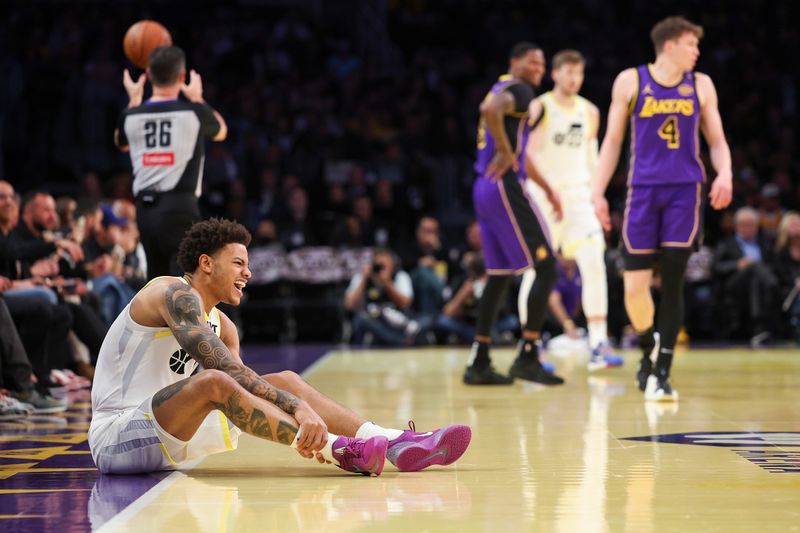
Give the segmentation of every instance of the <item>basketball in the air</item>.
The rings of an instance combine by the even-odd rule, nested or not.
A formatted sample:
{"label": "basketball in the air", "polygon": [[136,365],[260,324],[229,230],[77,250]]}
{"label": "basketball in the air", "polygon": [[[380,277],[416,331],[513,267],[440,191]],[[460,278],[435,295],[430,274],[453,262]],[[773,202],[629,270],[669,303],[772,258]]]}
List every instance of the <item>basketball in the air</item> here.
{"label": "basketball in the air", "polygon": [[159,47],[171,45],[173,41],[171,35],[165,27],[156,21],[148,20],[142,20],[132,25],[126,32],[123,42],[124,53],[131,62],[137,66],[143,69],[147,67],[150,54],[155,49]]}

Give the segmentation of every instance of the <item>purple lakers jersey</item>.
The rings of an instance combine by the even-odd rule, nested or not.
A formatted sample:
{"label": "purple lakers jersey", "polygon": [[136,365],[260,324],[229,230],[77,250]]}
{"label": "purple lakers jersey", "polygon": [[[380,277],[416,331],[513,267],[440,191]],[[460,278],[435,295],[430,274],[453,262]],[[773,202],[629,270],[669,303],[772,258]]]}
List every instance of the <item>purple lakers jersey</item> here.
{"label": "purple lakers jersey", "polygon": [[[513,112],[504,116],[504,127],[512,148],[519,158],[520,153],[524,148],[524,140],[523,136],[529,105],[534,96],[533,88],[529,85],[508,75],[502,75],[497,81],[486,96],[484,101],[506,90],[514,96],[515,104]],[[484,175],[486,170],[495,154],[495,141],[482,116],[478,127],[477,142],[477,154],[474,169],[478,175]]]}
{"label": "purple lakers jersey", "polygon": [[629,185],[660,185],[704,182],[705,175],[699,154],[699,138],[700,108],[693,72],[687,72],[677,86],[667,87],[659,84],[652,76],[648,65],[637,66],[638,90],[631,103],[631,156],[629,178]]}

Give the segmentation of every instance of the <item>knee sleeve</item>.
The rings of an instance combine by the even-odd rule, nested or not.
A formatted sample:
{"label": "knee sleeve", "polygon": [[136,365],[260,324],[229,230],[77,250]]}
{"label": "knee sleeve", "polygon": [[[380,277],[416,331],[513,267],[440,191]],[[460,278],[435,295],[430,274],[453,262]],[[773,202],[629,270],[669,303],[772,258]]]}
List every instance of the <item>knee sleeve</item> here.
{"label": "knee sleeve", "polygon": [[585,317],[606,317],[608,312],[608,286],[603,246],[596,242],[592,242],[579,247],[574,254],[582,280],[582,304]]}

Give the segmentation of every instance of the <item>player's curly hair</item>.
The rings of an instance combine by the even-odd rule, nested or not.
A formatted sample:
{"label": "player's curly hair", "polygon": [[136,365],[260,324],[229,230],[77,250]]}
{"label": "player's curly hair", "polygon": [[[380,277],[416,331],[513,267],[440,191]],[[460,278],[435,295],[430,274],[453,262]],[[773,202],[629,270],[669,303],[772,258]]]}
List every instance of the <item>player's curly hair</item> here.
{"label": "player's curly hair", "polygon": [[194,272],[198,265],[199,257],[204,254],[211,255],[230,243],[239,243],[245,246],[249,245],[251,241],[251,235],[247,229],[239,223],[224,219],[213,218],[193,224],[185,233],[178,247],[177,260],[179,266],[185,272]]}

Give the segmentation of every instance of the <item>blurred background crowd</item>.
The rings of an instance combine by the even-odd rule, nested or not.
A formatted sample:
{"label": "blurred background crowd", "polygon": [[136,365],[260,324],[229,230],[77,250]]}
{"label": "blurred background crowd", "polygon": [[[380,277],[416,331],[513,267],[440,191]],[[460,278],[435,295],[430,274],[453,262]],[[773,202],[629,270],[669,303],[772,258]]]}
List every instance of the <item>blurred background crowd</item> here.
{"label": "blurred background crowd", "polygon": [[[718,88],[721,112],[733,157],[735,199],[729,211],[705,213],[705,241],[689,263],[685,340],[747,340],[754,344],[800,338],[800,306],[796,301],[800,262],[800,187],[797,183],[798,71],[792,65],[800,34],[795,25],[797,6],[785,3],[700,1],[686,2],[680,13],[669,2],[604,2],[594,0],[542,3],[478,0],[404,1],[370,0],[312,1],[240,0],[225,3],[117,2],[112,10],[105,2],[6,2],[0,24],[0,180],[0,287],[42,391],[74,378],[51,371],[73,370],[91,379],[91,364],[107,326],[147,278],[145,262],[137,242],[129,157],[114,148],[112,134],[127,98],[121,82],[126,62],[120,44],[129,24],[146,17],[162,21],[203,79],[205,99],[227,119],[228,140],[207,146],[201,204],[205,215],[237,219],[253,232],[254,248],[292,253],[324,246],[333,254],[350,249],[374,249],[374,258],[345,268],[340,279],[318,283],[277,278],[248,288],[249,299],[235,316],[250,339],[398,344],[465,342],[471,338],[484,275],[477,227],[472,220],[471,189],[478,105],[497,76],[506,71],[509,48],[520,39],[543,45],[548,57],[564,47],[579,49],[588,59],[583,94],[606,112],[613,76],[623,68],[653,59],[648,29],[664,15],[682,14],[705,27],[698,70],[709,73]],[[608,188],[615,221],[608,238],[610,329],[621,343],[626,338],[618,244],[624,202],[626,158]],[[573,265],[563,264],[558,302],[570,316],[581,316],[572,293],[581,282]],[[518,327],[512,293],[497,335],[512,334]],[[560,312],[554,312],[550,332],[560,334]],[[5,383],[5,388],[27,390],[31,386]],[[310,309],[319,319],[303,320]]]}

